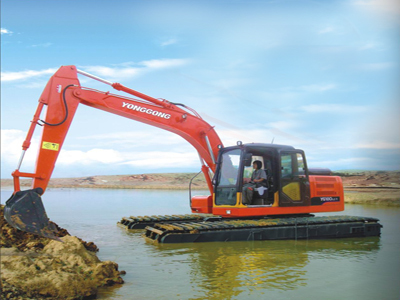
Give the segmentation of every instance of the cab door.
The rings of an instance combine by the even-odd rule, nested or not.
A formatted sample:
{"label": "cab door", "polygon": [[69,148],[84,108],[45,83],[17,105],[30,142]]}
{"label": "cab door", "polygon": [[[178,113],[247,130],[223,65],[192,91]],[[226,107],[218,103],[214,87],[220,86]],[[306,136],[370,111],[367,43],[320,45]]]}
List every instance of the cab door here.
{"label": "cab door", "polygon": [[240,185],[240,181],[238,180],[242,175],[242,168],[241,160],[242,150],[239,148],[233,148],[226,151],[220,154],[219,159],[219,164],[215,175],[213,181],[214,185],[215,201],[215,205],[225,205],[233,206],[237,205],[237,194],[239,190]]}
{"label": "cab door", "polygon": [[292,151],[285,151],[280,153],[280,173],[279,206],[306,206],[310,205],[310,191],[308,175],[306,162],[304,152],[299,150]]}

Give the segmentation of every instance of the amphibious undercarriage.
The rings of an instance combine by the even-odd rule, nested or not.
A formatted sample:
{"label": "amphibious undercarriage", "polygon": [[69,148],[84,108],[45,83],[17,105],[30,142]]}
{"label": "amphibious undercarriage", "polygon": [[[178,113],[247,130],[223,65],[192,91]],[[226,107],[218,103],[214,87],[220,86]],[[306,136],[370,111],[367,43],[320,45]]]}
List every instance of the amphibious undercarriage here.
{"label": "amphibious undercarriage", "polygon": [[135,229],[145,229],[144,237],[151,242],[166,243],[206,242],[219,241],[242,241],[265,240],[300,239],[319,239],[338,238],[359,237],[380,236],[382,226],[376,218],[348,216],[328,216],[314,217],[313,215],[268,217],[256,219],[224,219],[208,215],[177,215],[173,216],[152,216],[123,218],[118,224],[128,230]]}

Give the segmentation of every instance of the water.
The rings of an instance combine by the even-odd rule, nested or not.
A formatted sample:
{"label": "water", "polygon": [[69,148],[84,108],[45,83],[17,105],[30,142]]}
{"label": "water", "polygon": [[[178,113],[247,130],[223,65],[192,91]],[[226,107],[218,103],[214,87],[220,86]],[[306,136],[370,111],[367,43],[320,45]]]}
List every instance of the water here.
{"label": "water", "polygon": [[[125,284],[120,287],[102,288],[97,299],[263,299],[320,299],[385,300],[400,299],[400,208],[392,208],[355,205],[346,205],[346,212],[334,214],[341,214],[379,218],[383,227],[381,237],[328,240],[221,242],[190,244],[156,245],[146,243],[139,232],[127,232],[115,224],[124,216],[158,214],[190,214],[188,195],[187,191],[113,190],[89,189],[49,189],[43,199],[49,217],[62,227],[66,228],[71,234],[96,243],[100,249],[98,255],[101,260],[111,260],[119,263],[119,269],[128,272],[123,277]],[[11,195],[11,189],[2,189],[2,203]]]}

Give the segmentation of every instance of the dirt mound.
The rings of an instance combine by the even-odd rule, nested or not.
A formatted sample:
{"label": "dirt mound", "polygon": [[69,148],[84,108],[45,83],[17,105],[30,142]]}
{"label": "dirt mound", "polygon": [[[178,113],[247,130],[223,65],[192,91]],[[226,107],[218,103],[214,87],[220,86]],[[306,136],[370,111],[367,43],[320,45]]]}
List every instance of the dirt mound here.
{"label": "dirt mound", "polygon": [[[164,173],[160,174],[147,174],[125,175],[108,175],[73,178],[52,178],[49,183],[49,188],[94,188],[145,189],[171,189],[184,190],[188,189],[190,180],[197,174],[193,173]],[[207,189],[207,185],[203,174],[199,174],[192,182],[192,189]],[[1,184],[3,187],[12,186],[12,179],[1,179]],[[20,181],[22,187],[29,187],[32,181],[28,179],[23,179]]]}
{"label": "dirt mound", "polygon": [[334,174],[342,177],[342,178],[345,189],[354,188],[375,188],[396,189],[400,189],[400,171],[364,171],[362,172],[338,172]]}
{"label": "dirt mound", "polygon": [[65,229],[59,228],[59,234],[63,243],[20,231],[8,225],[3,216],[3,207],[0,207],[0,214],[1,278],[2,295],[6,299],[30,298],[41,299],[45,297],[49,299],[82,299],[95,296],[99,287],[103,286],[123,283],[117,264],[110,261],[101,262],[96,255],[97,247],[92,243],[87,243],[74,236],[70,236]]}

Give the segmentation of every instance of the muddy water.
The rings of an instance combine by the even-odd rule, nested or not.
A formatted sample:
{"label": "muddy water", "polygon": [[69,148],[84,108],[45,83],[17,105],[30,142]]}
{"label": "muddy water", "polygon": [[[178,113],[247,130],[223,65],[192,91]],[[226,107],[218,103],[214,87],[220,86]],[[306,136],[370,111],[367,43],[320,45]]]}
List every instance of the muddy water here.
{"label": "muddy water", "polygon": [[[384,226],[381,238],[342,239],[338,240],[280,241],[265,241],[162,245],[156,246],[145,242],[141,237],[141,232],[127,232],[115,224],[123,216],[157,214],[179,214],[190,213],[187,191],[111,190],[53,189],[47,191],[43,199],[49,217],[72,234],[89,241],[94,241],[100,248],[99,257],[103,260],[111,260],[117,262],[121,269],[128,273],[124,276],[125,284],[117,288],[103,288],[97,299],[308,299],[351,299],[355,300],[400,299],[400,208],[389,208],[358,205],[346,205],[346,211],[338,214],[378,217]],[[2,204],[8,197],[11,190],[2,190]]]}

